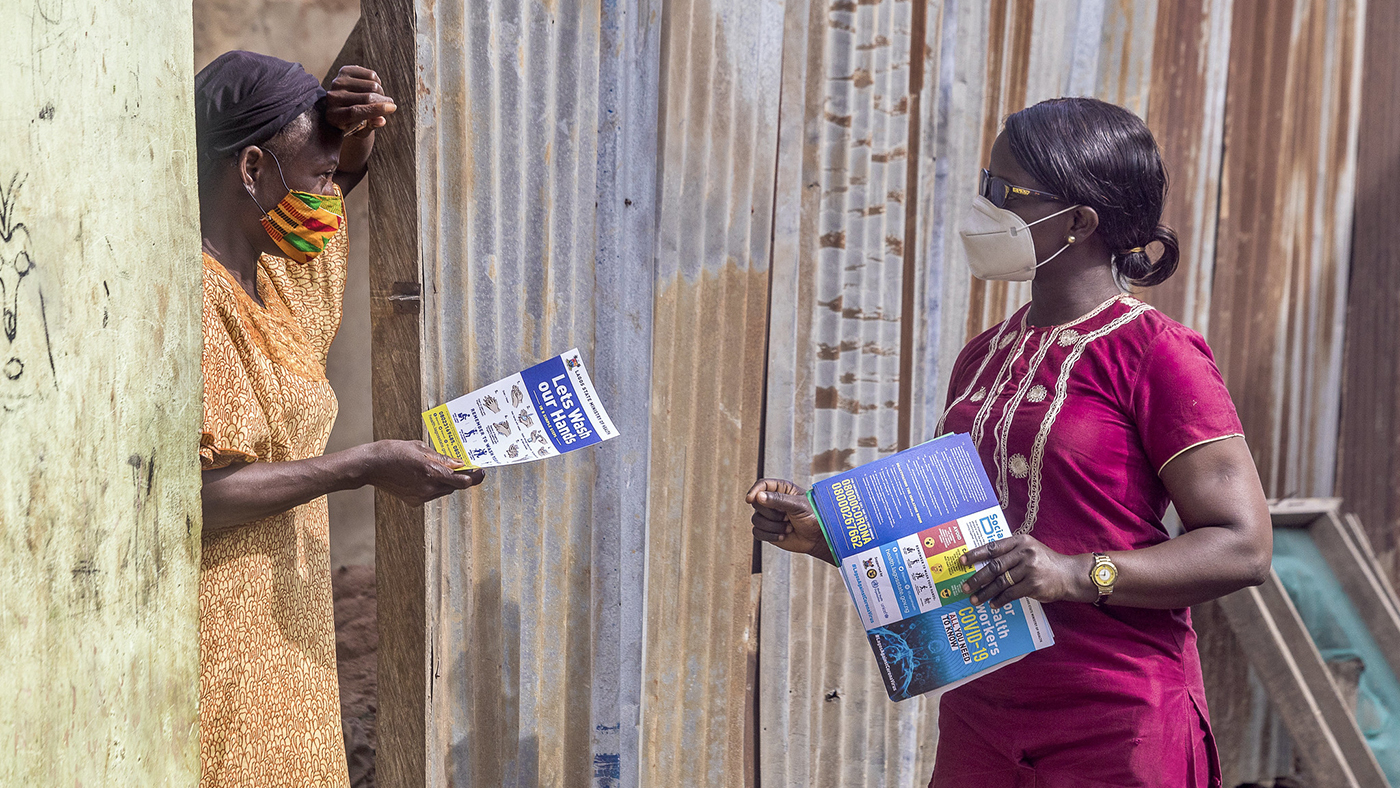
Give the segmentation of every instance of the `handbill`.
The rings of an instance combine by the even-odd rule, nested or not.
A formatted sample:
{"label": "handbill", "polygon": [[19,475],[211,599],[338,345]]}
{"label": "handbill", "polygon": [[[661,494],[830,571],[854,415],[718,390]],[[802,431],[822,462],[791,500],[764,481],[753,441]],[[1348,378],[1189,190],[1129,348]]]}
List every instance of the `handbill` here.
{"label": "handbill", "polygon": [[421,414],[434,447],[440,453],[466,462],[464,469],[498,467],[551,457],[601,442],[619,435],[600,401],[577,349],[573,349]]}
{"label": "handbill", "polygon": [[1053,633],[1040,603],[1024,597],[998,609],[985,602],[974,606],[961,585],[984,564],[962,565],[963,554],[1012,533],[973,443],[967,434],[950,434],[814,483],[808,495],[866,631],[890,699],[897,702],[927,692],[948,690],[1055,643]]}

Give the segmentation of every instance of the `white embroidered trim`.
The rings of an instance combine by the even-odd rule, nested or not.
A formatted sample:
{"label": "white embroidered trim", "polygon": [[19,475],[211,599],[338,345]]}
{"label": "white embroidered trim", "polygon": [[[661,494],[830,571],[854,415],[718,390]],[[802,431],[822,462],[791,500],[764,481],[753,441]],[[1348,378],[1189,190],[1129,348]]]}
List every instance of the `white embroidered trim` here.
{"label": "white embroidered trim", "polygon": [[[987,420],[989,419],[998,394],[1010,380],[1012,368],[1026,350],[1028,343],[1029,333],[1023,330],[1013,352],[1009,352],[1001,368],[989,388],[989,395],[983,403],[975,417],[971,432],[971,437],[975,446],[980,446],[982,441]],[[1022,323],[1024,328],[1025,316],[1023,316]]]}
{"label": "white embroidered trim", "polygon": [[[935,430],[935,435],[940,435],[944,432],[944,428],[947,415],[953,408],[967,398],[1000,346],[1000,339],[1005,332],[1010,322],[1009,319],[1000,324],[998,331],[989,345],[988,351],[981,362],[976,373],[971,377],[964,392],[951,402],[940,417]],[[1025,319],[1023,314],[1022,326],[1024,326]]]}
{"label": "white embroidered trim", "polygon": [[[1026,399],[1033,403],[1038,403],[1043,402],[1048,394],[1048,389],[1043,385],[1037,384],[1030,389],[1027,395]],[[1064,345],[1063,337],[1059,344]]]}
{"label": "white embroidered trim", "polygon": [[1017,533],[1029,533],[1033,528],[1037,519],[1041,492],[1044,455],[1049,433],[1067,397],[1069,380],[1073,368],[1091,341],[1107,335],[1152,309],[1152,307],[1132,299],[1134,306],[1127,312],[1101,328],[1083,336],[1062,363],[1055,385],[1055,397],[1045,416],[1032,448],[1028,501],[1025,518]]}
{"label": "white embroidered trim", "polygon": [[[1033,356],[1026,372],[1012,397],[1003,408],[1002,412],[993,429],[994,441],[993,461],[996,472],[995,488],[1003,511],[1009,506],[1009,483],[1007,477],[1007,447],[1011,426],[1015,413],[1025,398],[1040,367],[1053,345],[1060,328],[1056,326],[1041,344]],[[1026,343],[1019,345],[1018,354],[1024,350]]]}
{"label": "white embroidered trim", "polygon": [[1028,476],[1029,470],[1029,465],[1024,455],[1018,453],[1011,456],[1009,463],[1009,469],[1011,474],[1018,479],[1024,479]]}
{"label": "white embroidered trim", "polygon": [[1158,469],[1158,475],[1171,462],[1186,452],[1194,448],[1201,446],[1235,437],[1246,437],[1241,433],[1234,433],[1207,439],[1192,444],[1180,450],[1162,464]]}
{"label": "white embroidered trim", "polygon": [[1060,346],[1065,347],[1069,347],[1079,340],[1081,335],[1076,331],[1071,329],[1065,331],[1060,337],[1058,341]]}
{"label": "white embroidered trim", "polygon": [[[1009,371],[1013,363],[1024,347],[1024,341],[1018,345],[1017,351],[1008,354],[994,380],[982,405],[975,416],[970,433],[974,446],[979,445],[983,434],[983,428],[996,394],[1000,389],[1003,380],[1009,376]],[[1019,335],[1024,338],[1028,332],[1024,331],[1029,309],[1027,307],[1021,316]],[[984,361],[983,368],[979,370],[978,378],[984,373],[987,365]],[[969,384],[969,389],[976,384],[975,380]],[[987,361],[991,358],[989,354]]]}
{"label": "white embroidered trim", "polygon": [[1003,337],[998,346],[998,349],[1004,349],[1019,337],[1017,333],[1013,333]]}
{"label": "white embroidered trim", "polygon": [[980,387],[969,397],[969,401],[974,402],[981,402],[986,396],[986,387]]}
{"label": "white embroidered trim", "polygon": [[[1092,319],[1119,301],[1122,296],[1115,296],[1102,302],[1089,312],[1070,322],[1052,327],[1032,359],[1028,369],[1015,394],[1003,409],[1002,413],[994,428],[994,440],[993,463],[996,474],[995,486],[1002,509],[1007,508],[1009,503],[1009,482],[1007,478],[1007,454],[1010,430],[1016,412],[1028,394],[1027,387],[1034,378],[1049,351],[1056,343],[1059,336],[1076,326]],[[1022,334],[1027,340],[1031,332],[1024,329],[1030,309],[1027,309],[1022,321]],[[972,434],[975,444],[980,445],[981,434],[980,429]],[[1028,343],[1023,340],[1014,356],[1018,358]],[[999,380],[993,383],[993,391],[1000,391],[1003,384]],[[989,399],[982,407],[987,411],[993,400]],[[1008,366],[1002,371],[1010,371]]]}

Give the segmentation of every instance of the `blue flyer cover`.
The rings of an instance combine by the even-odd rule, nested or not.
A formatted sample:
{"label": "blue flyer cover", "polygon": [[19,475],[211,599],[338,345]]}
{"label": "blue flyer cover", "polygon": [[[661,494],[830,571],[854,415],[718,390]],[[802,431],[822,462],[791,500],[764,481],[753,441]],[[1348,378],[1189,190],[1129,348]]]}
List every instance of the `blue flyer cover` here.
{"label": "blue flyer cover", "polygon": [[889,698],[897,701],[935,690],[946,690],[1055,642],[1038,601],[1021,599],[999,609],[970,604],[960,586],[978,567],[962,567],[961,555],[988,542],[1011,536],[1006,520],[969,436],[953,433],[816,483],[808,493],[876,656]]}
{"label": "blue flyer cover", "polygon": [[572,349],[421,414],[433,445],[439,453],[464,461],[466,469],[504,466],[556,456],[605,441],[619,434],[604,409],[578,350]]}

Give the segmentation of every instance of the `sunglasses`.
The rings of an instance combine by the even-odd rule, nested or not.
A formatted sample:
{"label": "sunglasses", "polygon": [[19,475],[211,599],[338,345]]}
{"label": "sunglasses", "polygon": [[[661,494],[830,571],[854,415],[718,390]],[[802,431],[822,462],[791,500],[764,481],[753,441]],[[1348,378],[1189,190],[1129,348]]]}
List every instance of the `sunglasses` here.
{"label": "sunglasses", "polygon": [[993,176],[984,167],[981,171],[981,178],[978,192],[997,208],[1004,208],[1007,199],[1013,195],[1035,197],[1052,201],[1064,201],[1061,197],[1048,193],[1017,186],[1001,178]]}

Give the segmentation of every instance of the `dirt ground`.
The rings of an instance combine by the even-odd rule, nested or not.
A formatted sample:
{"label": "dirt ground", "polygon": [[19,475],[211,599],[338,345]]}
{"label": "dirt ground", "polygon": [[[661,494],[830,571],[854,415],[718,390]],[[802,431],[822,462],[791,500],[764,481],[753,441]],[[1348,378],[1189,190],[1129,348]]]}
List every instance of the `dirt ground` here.
{"label": "dirt ground", "polygon": [[377,629],[374,566],[343,566],[332,571],[337,647],[337,663],[341,701],[342,720],[351,784],[355,788],[370,788],[376,784],[374,762],[377,739]]}

